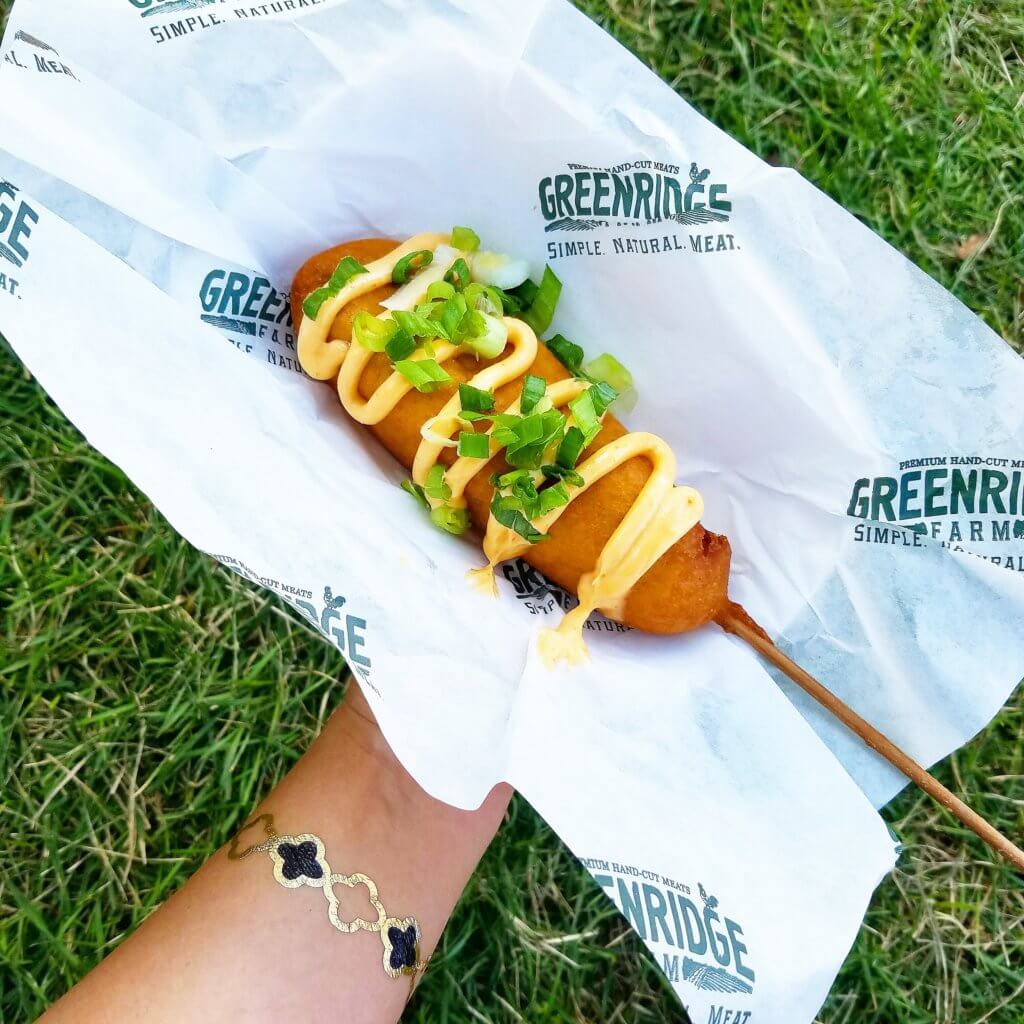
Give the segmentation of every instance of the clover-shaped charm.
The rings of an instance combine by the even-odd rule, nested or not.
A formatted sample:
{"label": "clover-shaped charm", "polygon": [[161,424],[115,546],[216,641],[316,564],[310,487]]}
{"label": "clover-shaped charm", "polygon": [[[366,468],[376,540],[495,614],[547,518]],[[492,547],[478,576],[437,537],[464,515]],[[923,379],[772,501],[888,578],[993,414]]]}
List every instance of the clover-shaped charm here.
{"label": "clover-shaped charm", "polygon": [[384,950],[383,957],[384,971],[393,978],[415,973],[418,968],[421,935],[419,924],[414,917],[402,919],[389,918],[385,921],[381,933]]}
{"label": "clover-shaped charm", "polygon": [[[349,875],[335,874],[331,875],[329,882],[324,891],[329,904],[328,915],[332,925],[344,934],[364,930],[375,932],[380,931],[387,916],[385,908],[379,898],[376,884],[366,875],[359,873]],[[352,889],[361,884],[366,887],[370,903],[378,915],[376,921],[371,921],[361,918],[346,922],[339,916],[339,900],[333,890],[337,883]]]}
{"label": "clover-shaped charm", "polygon": [[305,885],[316,887],[323,887],[330,872],[322,841],[314,835],[305,834],[297,836],[282,836],[270,850],[270,855],[274,864],[274,877],[282,886],[293,888]]}

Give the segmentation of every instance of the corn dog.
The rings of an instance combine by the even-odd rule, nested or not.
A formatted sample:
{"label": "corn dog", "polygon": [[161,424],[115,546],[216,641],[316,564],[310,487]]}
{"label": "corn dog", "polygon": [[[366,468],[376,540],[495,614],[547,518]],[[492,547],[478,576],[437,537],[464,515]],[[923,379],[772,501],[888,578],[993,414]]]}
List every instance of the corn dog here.
{"label": "corn dog", "polygon": [[[430,508],[433,521],[455,533],[472,523],[483,536],[487,566],[473,574],[493,582],[493,569],[501,560],[520,556],[581,600],[556,629],[540,634],[540,653],[547,663],[586,658],[582,634],[587,616],[594,608],[627,625],[650,633],[677,634],[714,622],[752,647],[1015,866],[1024,871],[1024,853],[861,717],[775,647],[767,633],[727,594],[731,555],[728,539],[704,530],[699,521],[704,504],[692,488],[675,485],[675,460],[663,441],[651,434],[631,433],[606,409],[612,400],[595,382],[594,371],[567,364],[567,345],[540,344],[530,324],[516,318],[504,305],[521,297],[472,282],[469,262],[455,243],[473,242],[476,234],[456,228],[451,236],[419,235],[401,244],[382,239],[355,240],[312,257],[295,275],[291,296],[300,364],[311,377],[333,383],[344,408],[413,473],[407,488]],[[528,460],[522,457],[527,420],[535,426],[547,416],[556,428],[534,444]],[[536,319],[528,309],[523,316],[548,326],[551,312]],[[567,445],[575,429],[584,443]],[[482,302],[491,312],[475,317]]]}
{"label": "corn dog", "polygon": [[[725,537],[708,532],[697,521],[702,504],[693,489],[674,487],[675,463],[666,445],[653,435],[630,434],[614,416],[606,412],[579,468],[607,458],[611,467],[584,487],[570,489],[571,501],[553,510],[543,543],[530,543],[495,522],[492,512],[496,478],[515,470],[493,444],[488,459],[461,460],[452,448],[425,442],[422,427],[458,402],[458,386],[494,374],[523,351],[522,366],[507,380],[499,372],[492,390],[495,410],[515,409],[527,375],[542,378],[552,399],[577,396],[584,388],[524,323],[507,316],[512,353],[488,359],[462,349],[448,350],[440,338],[432,342],[450,380],[435,389],[421,391],[409,386],[382,416],[386,390],[405,384],[384,352],[368,352],[351,343],[358,314],[387,315],[381,304],[397,293],[390,273],[401,257],[447,246],[447,236],[419,236],[402,245],[383,239],[364,239],[340,245],[309,259],[295,276],[291,296],[293,319],[299,325],[299,358],[307,374],[334,383],[347,407],[405,467],[422,472],[424,460],[445,467],[446,478],[465,482],[460,497],[474,527],[483,534],[491,568],[506,558],[520,555],[547,577],[573,593],[584,594],[605,554],[606,571],[576,619],[584,619],[591,605],[627,625],[650,633],[675,634],[695,629],[718,617],[728,605],[729,543]],[[328,296],[314,319],[303,306],[348,259],[367,269],[344,284],[338,297]],[[582,621],[570,621],[553,656],[577,660],[581,651],[573,639],[582,629]],[[670,474],[657,495],[645,494],[657,467]],[[643,497],[654,511],[625,529]],[[644,533],[661,535],[642,552]],[[609,548],[615,546],[617,532],[620,550],[607,566]],[[483,432],[489,424],[477,421],[473,430]],[[348,369],[358,358],[362,363],[355,373]]]}

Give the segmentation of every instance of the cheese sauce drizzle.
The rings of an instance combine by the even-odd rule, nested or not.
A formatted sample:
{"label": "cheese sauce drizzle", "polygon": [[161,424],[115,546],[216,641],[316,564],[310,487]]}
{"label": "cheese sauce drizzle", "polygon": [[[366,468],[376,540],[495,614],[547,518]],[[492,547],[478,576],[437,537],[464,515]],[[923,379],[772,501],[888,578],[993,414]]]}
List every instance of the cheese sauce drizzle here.
{"label": "cheese sauce drizzle", "polygon": [[[676,459],[668,445],[654,434],[634,431],[605,445],[576,467],[584,484],[569,489],[570,501],[629,459],[645,457],[652,470],[639,495],[602,550],[593,571],[582,576],[578,585],[579,605],[565,615],[557,629],[543,629],[539,639],[539,653],[549,666],[562,659],[577,664],[587,657],[582,634],[588,616],[596,609],[613,618],[620,617],[629,592],[658,559],[699,522],[704,511],[701,496],[693,487],[675,487]],[[366,400],[358,392],[362,374],[376,353],[329,336],[334,320],[347,303],[391,282],[393,268],[405,254],[448,246],[449,236],[429,233],[416,235],[348,281],[336,295],[324,301],[315,319],[304,316],[299,330],[298,355],[303,369],[314,379],[327,380],[337,374],[337,389],[342,405],[357,422],[368,426],[380,423],[412,388],[411,381],[394,371]],[[508,355],[475,374],[468,383],[479,390],[494,391],[526,374],[536,358],[539,343],[533,330],[521,320],[506,317]],[[434,418],[430,438],[423,438],[416,452],[412,473],[413,481],[422,486],[444,447],[443,441],[462,428],[460,399],[457,391]],[[527,552],[532,544],[499,523],[491,515],[483,542],[487,565],[470,573],[475,582],[496,594],[493,567]],[[465,488],[502,448],[491,440],[488,459],[458,457],[444,473],[451,491],[450,506],[465,507]],[[399,306],[389,299],[390,308],[412,308],[424,299],[428,285],[441,277],[441,268],[432,266],[404,286]],[[590,386],[588,381],[569,379],[550,383],[545,391],[553,406],[561,409]],[[441,364],[459,354],[462,346],[435,340],[433,358]],[[568,506],[561,506],[534,521],[536,529],[546,534]],[[502,411],[518,414],[519,399]],[[409,358],[428,358],[421,349]],[[536,484],[544,479],[539,470],[533,474]]]}

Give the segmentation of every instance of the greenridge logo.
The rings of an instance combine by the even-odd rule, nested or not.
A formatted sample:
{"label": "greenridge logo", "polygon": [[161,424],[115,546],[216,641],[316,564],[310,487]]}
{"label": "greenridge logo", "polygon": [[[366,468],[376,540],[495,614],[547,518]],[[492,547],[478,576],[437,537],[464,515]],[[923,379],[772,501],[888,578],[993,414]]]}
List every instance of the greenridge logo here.
{"label": "greenridge logo", "polygon": [[[661,967],[671,982],[685,981],[697,989],[735,995],[752,994],[756,977],[740,925],[721,910],[718,899],[699,884],[696,895],[689,886],[656,872],[599,858],[585,858],[582,862],[616,905],[641,939],[678,951],[663,953]],[[749,1019],[749,1011],[716,1007],[710,1019],[740,1023]]]}
{"label": "greenridge logo", "polygon": [[17,268],[22,268],[29,257],[28,243],[31,236],[33,227],[39,221],[39,216],[35,209],[26,202],[17,198],[18,188],[9,182],[0,180],[0,260],[12,264]]}
{"label": "greenridge logo", "polygon": [[276,290],[265,277],[234,271],[215,269],[208,273],[200,289],[201,320],[220,329],[254,337],[263,335],[262,325],[273,327],[281,326],[289,332],[292,328],[289,296]]}
{"label": "greenridge logo", "polygon": [[298,587],[260,574],[242,561],[229,555],[212,553],[212,557],[245,579],[273,591],[283,600],[294,608],[328,639],[330,643],[346,658],[353,672],[370,685],[371,658],[365,652],[368,621],[358,616],[342,610],[348,602],[345,596],[334,593],[330,586],[325,586],[321,600],[308,588]]}
{"label": "greenridge logo", "polygon": [[[562,615],[578,605],[578,599],[556,584],[549,580],[521,557],[501,564],[500,574],[512,587],[516,597],[530,614],[535,616]],[[589,617],[584,625],[584,629],[597,632],[629,633],[632,628],[598,614]]]}
{"label": "greenridge logo", "polygon": [[217,2],[217,0],[129,0],[130,4],[140,12],[142,18],[203,8]]}
{"label": "greenridge logo", "polygon": [[[964,550],[960,544],[986,544],[1024,541],[1024,459],[970,455],[946,455],[902,461],[896,475],[857,479],[853,486],[847,510],[848,516],[869,521],[855,526],[855,539],[861,542],[921,547],[924,538],[957,550]],[[1024,556],[983,555],[989,560],[1004,567],[1024,571]]]}
{"label": "greenridge logo", "polygon": [[687,181],[680,181],[680,167],[654,161],[642,160],[604,168],[569,163],[566,172],[542,178],[538,185],[540,208],[546,223],[545,231],[592,231],[601,227],[652,224],[670,221],[685,225],[728,222],[732,206],[726,184],[712,180],[710,169],[701,169],[696,162],[690,164]]}

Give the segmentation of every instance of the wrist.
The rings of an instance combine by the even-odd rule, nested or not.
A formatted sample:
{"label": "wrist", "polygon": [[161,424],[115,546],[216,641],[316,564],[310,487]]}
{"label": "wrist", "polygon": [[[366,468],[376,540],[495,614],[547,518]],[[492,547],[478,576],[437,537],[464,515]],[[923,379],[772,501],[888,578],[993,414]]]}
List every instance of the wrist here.
{"label": "wrist", "polygon": [[336,770],[336,779],[349,797],[355,799],[386,827],[402,822],[406,827],[414,825],[428,827],[433,831],[446,830],[454,841],[463,835],[468,839],[486,837],[485,846],[500,825],[513,792],[506,784],[496,785],[479,809],[472,811],[459,810],[428,795],[403,766],[383,735],[369,706],[358,685],[353,680],[317,745],[329,745],[339,760]]}

